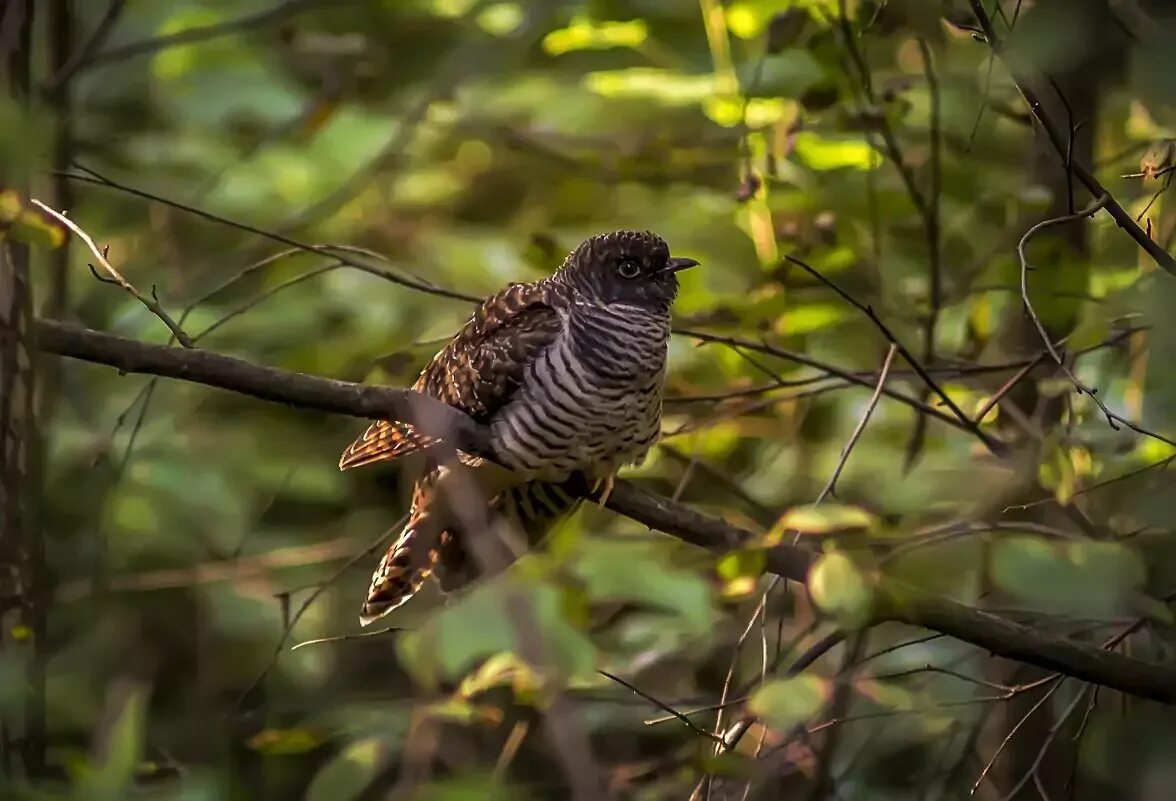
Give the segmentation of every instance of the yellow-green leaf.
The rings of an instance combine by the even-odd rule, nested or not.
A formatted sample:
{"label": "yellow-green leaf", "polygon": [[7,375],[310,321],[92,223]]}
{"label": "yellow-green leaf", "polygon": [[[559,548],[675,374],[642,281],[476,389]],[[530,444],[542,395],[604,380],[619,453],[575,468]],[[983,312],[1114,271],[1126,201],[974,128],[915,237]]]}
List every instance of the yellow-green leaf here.
{"label": "yellow-green leaf", "polygon": [[862,170],[874,169],[881,165],[883,159],[880,153],[867,142],[861,139],[835,138],[823,137],[812,131],[803,131],[795,135],[794,148],[797,155],[806,165],[815,170],[823,171],[847,168]]}
{"label": "yellow-green leaf", "polygon": [[788,532],[794,531],[805,535],[822,534],[830,534],[848,530],[870,528],[875,522],[874,516],[867,511],[858,507],[836,504],[797,506],[787,511],[774,525],[766,538],[769,545],[777,544]]}
{"label": "yellow-green leaf", "polygon": [[567,27],[551,31],[543,39],[542,46],[548,54],[556,56],[572,51],[588,49],[606,49],[618,47],[636,48],[645,42],[648,36],[648,29],[644,20],[639,19],[623,22],[594,22],[581,18],[575,20]]}
{"label": "yellow-green leaf", "polygon": [[870,579],[847,554],[837,550],[824,554],[810,571],[807,582],[810,594],[814,602],[823,612],[831,617],[842,627],[848,629],[859,628],[869,622],[873,601],[873,587]]}

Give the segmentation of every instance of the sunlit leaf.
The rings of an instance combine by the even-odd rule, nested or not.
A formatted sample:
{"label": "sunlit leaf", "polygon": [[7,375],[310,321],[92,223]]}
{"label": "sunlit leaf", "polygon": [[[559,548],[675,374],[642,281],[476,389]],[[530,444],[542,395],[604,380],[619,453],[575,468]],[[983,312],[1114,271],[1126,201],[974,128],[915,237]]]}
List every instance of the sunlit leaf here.
{"label": "sunlit leaf", "polygon": [[851,313],[843,304],[833,304],[811,303],[789,309],[777,322],[776,329],[781,335],[796,336],[814,332],[828,327],[849,317]]}
{"label": "sunlit leaf", "polygon": [[517,697],[532,695],[538,687],[539,679],[530,666],[511,653],[499,653],[490,657],[473,673],[463,679],[458,690],[459,695],[467,699],[475,696],[497,686],[509,685],[513,687]]}
{"label": "sunlit leaf", "polygon": [[807,674],[790,678],[773,680],[765,684],[753,694],[748,704],[750,711],[761,717],[776,730],[785,731],[805,722],[817,714],[832,696],[832,683],[827,679]]}
{"label": "sunlit leaf", "polygon": [[713,74],[687,75],[671,71],[651,68],[633,68],[621,70],[593,72],[584,77],[585,84],[592,91],[605,97],[651,99],[669,105],[690,105],[710,98],[715,92],[715,79]]}
{"label": "sunlit leaf", "polygon": [[825,503],[818,505],[804,505],[791,508],[775,522],[765,541],[770,545],[779,542],[789,531],[809,535],[821,535],[850,530],[869,528],[875,524],[876,519],[871,513],[861,508],[833,503]]}
{"label": "sunlit leaf", "polygon": [[617,47],[635,48],[643,44],[648,36],[648,30],[644,20],[638,19],[622,22],[594,22],[579,17],[566,27],[552,31],[543,38],[543,47],[546,52],[555,56],[578,50],[591,49],[605,49]]}
{"label": "sunlit leaf", "polygon": [[815,170],[821,171],[847,168],[862,170],[874,169],[881,165],[883,159],[880,153],[864,140],[858,139],[835,139],[822,136],[810,131],[802,131],[795,136],[794,148],[797,155],[806,165]]}
{"label": "sunlit leaf", "polygon": [[51,249],[59,247],[66,241],[65,227],[51,220],[36,209],[28,209],[20,214],[8,229],[8,235],[15,240],[33,246]]}
{"label": "sunlit leaf", "polygon": [[716,566],[716,571],[723,583],[723,597],[730,599],[744,597],[754,592],[758,585],[759,578],[763,575],[766,564],[766,557],[763,550],[743,550],[732,552],[721,557]]}

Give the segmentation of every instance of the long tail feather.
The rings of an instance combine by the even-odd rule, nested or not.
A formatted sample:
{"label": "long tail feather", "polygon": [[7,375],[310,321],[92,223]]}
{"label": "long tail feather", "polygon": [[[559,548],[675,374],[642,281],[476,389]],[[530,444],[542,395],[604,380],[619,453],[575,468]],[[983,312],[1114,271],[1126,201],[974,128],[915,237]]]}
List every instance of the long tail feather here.
{"label": "long tail feather", "polygon": [[408,454],[422,451],[439,444],[436,439],[416,432],[410,424],[393,421],[376,421],[342,453],[339,464],[340,470],[345,470],[378,462],[392,460]]}

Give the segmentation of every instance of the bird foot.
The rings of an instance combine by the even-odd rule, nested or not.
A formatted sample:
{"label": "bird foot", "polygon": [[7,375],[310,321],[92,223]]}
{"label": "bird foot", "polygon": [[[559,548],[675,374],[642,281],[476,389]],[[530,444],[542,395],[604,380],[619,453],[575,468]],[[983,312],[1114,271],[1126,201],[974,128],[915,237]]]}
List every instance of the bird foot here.
{"label": "bird foot", "polygon": [[615,481],[615,474],[611,473],[599,479],[593,484],[593,492],[599,492],[603,486],[603,490],[597,499],[597,503],[602,507],[604,507],[613,490]]}

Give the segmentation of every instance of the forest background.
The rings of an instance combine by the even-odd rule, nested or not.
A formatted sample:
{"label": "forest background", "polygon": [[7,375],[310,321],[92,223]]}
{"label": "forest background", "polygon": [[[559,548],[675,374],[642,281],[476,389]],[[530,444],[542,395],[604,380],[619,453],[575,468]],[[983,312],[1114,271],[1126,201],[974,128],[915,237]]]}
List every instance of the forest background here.
{"label": "forest background", "polygon": [[[1141,0],[340,0],[0,0],[0,797],[23,799],[772,799],[1168,799],[1176,779],[1176,556],[1170,464],[1176,453],[1175,213],[1166,194],[1175,168],[1176,19],[1166,3]],[[584,236],[620,228],[651,228],[703,266],[686,274],[675,314],[662,443],[601,508],[591,503],[509,571],[446,599],[430,590],[363,637],[355,619],[371,570],[406,504],[412,466],[338,472],[337,455],[372,416],[405,407],[405,395],[297,376],[405,388],[480,299],[506,283],[545,276]]]}

